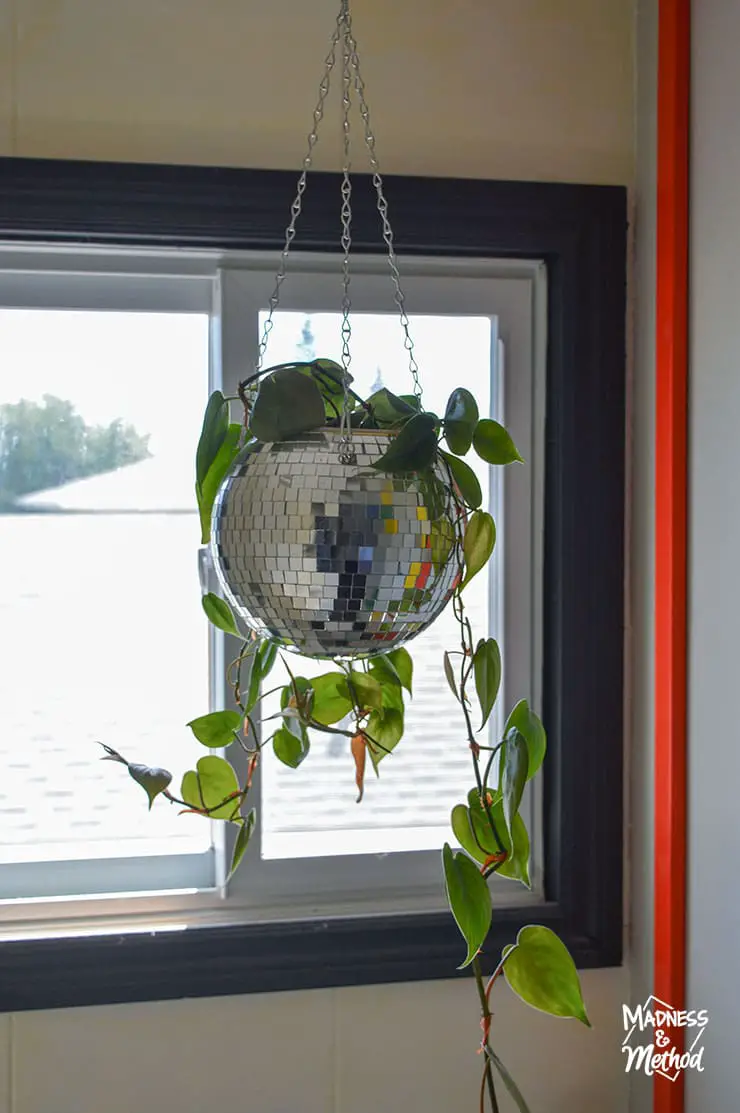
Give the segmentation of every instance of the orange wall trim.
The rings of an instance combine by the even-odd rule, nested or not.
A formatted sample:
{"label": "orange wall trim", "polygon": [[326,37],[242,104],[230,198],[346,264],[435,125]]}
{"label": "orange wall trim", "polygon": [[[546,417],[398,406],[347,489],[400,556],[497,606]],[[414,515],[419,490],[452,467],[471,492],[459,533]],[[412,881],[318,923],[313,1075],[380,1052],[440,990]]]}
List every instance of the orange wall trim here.
{"label": "orange wall trim", "polygon": [[[687,507],[688,171],[690,52],[690,0],[659,0],[657,183],[656,376],[655,733],[654,995],[676,1008],[685,1008],[686,978],[686,722]],[[684,1113],[683,1075],[673,1082],[655,1075],[653,1113]]]}

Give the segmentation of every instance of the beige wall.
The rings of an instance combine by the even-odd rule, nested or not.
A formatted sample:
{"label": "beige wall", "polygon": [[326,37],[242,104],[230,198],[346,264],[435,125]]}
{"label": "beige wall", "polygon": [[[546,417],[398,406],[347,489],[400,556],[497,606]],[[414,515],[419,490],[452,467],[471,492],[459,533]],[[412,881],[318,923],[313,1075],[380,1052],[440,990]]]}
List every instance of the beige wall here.
{"label": "beige wall", "polygon": [[[27,0],[0,0],[0,152],[17,155],[282,167],[295,167],[303,152],[321,70],[338,4],[337,0]],[[353,10],[382,162],[389,172],[622,183],[631,181],[633,164],[632,109],[632,1],[619,0],[354,0]],[[340,153],[335,111],[317,150],[317,165],[334,166]]]}
{"label": "beige wall", "polygon": [[[189,1113],[222,1104],[261,1113],[353,1113],[400,1108],[445,1113],[476,1109],[479,1066],[475,994],[470,983],[439,983],[0,1016],[0,1113],[115,1113],[171,1107]],[[336,5],[330,0],[0,0],[0,153],[31,156],[294,167],[301,157]],[[389,172],[615,183],[633,182],[633,4],[627,0],[355,0],[353,8],[382,164]],[[528,1012],[501,987],[496,1022],[498,1047],[538,1113],[621,1113],[626,1107],[626,1082],[620,1052],[620,1003],[629,998],[629,975],[623,970],[586,972],[584,987],[595,1030]],[[336,167],[339,150],[336,111],[332,111],[316,158],[318,167]],[[197,1050],[207,1031],[214,1035],[213,1053]]]}
{"label": "beige wall", "polygon": [[740,7],[735,0],[706,0],[694,6],[692,53],[690,273],[689,570],[689,690],[688,1007],[709,1010],[704,1072],[692,1072],[687,1082],[687,1113],[737,1109],[740,1103],[737,1067],[737,1034],[740,1021],[738,938],[740,934],[740,899],[734,878],[740,845],[737,786],[740,780],[737,698],[737,636],[740,625],[740,518],[736,488],[740,465],[740,314],[740,144],[737,140],[737,108],[740,103],[740,71],[735,47],[740,37]]}

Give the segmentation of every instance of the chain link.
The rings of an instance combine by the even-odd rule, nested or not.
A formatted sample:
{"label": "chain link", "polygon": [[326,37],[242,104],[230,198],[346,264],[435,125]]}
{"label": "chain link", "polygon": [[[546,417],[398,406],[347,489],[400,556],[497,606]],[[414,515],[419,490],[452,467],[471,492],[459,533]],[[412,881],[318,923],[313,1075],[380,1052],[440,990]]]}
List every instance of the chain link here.
{"label": "chain link", "polygon": [[290,210],[291,216],[285,234],[284,246],[281,254],[274,288],[269,300],[269,310],[258,349],[255,371],[259,371],[262,366],[273,324],[273,315],[279,304],[281,286],[285,279],[289,252],[296,233],[297,220],[301,213],[303,196],[307,182],[307,174],[312,165],[314,148],[318,138],[318,128],[323,118],[326,99],[329,92],[331,74],[336,62],[336,49],[340,39],[343,17],[340,12],[332,37],[330,49],[325,59],[325,67],[323,76],[319,86],[319,95],[313,114],[313,125],[307,141],[308,145],[297,187],[297,191]]}
{"label": "chain link", "polygon": [[352,74],[351,69],[351,46],[349,36],[349,0],[343,0],[340,16],[342,24],[342,117],[343,161],[341,221],[342,227],[341,243],[343,251],[342,274],[343,293],[341,334],[342,342],[343,393],[339,445],[339,460],[345,464],[355,464],[356,458],[351,441],[351,405],[349,389],[349,368],[351,361],[350,341],[351,337],[350,259],[352,210],[351,205],[352,186],[350,176],[351,161],[350,142],[350,119]]}
{"label": "chain link", "polygon": [[387,247],[389,266],[394,287],[394,299],[399,311],[401,325],[404,333],[404,346],[408,354],[414,393],[417,399],[421,404],[422,393],[418,365],[415,358],[413,341],[410,334],[410,323],[405,307],[405,297],[401,284],[400,276],[394,244],[393,233],[388,213],[388,204],[384,194],[383,183],[375,147],[376,143],[370,120],[369,108],[366,99],[364,82],[361,75],[356,41],[352,32],[351,17],[347,8],[346,19],[347,35],[351,50],[351,62],[354,75],[354,82],[364,126],[365,141],[369,154],[370,163],[373,173],[372,178],[377,197],[377,207],[381,218],[384,241]]}
{"label": "chain link", "polygon": [[343,261],[342,266],[342,366],[344,374],[343,404],[341,417],[340,458],[352,462],[349,378],[351,326],[350,270],[351,228],[352,219],[350,165],[350,92],[353,83],[357,95],[376,197],[394,290],[394,301],[398,308],[415,396],[421,405],[422,391],[394,244],[394,239],[376,149],[376,141],[372,129],[364,82],[361,76],[357,44],[353,34],[348,0],[341,0],[341,9],[337,18],[313,116],[313,126],[308,138],[308,145],[291,210],[268,312],[258,350],[255,371],[261,370],[280,297],[281,286],[285,279],[290,248],[295,237],[307,180],[330,86],[331,73],[336,63],[336,49],[342,39],[342,98],[343,168],[341,192],[342,200],[341,212]]}

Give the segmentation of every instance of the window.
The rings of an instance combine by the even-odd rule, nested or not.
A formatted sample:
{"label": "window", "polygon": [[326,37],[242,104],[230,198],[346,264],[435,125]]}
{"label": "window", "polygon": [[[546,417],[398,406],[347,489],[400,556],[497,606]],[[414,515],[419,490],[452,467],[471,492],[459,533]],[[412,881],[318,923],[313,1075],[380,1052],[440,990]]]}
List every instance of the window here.
{"label": "window", "polygon": [[[456,633],[448,613],[415,642],[416,684],[404,739],[358,808],[349,754],[338,738],[315,737],[310,760],[298,771],[287,770],[267,754],[259,775],[260,821],[248,863],[219,899],[229,829],[177,813],[162,800],[146,815],[139,788],[114,765],[99,762],[98,741],[146,764],[163,764],[179,778],[203,754],[184,724],[228,698],[223,682],[224,637],[208,630],[199,605],[195,500],[192,491],[192,459],[209,380],[234,395],[251,335],[263,328],[271,260],[256,255],[224,264],[202,257],[201,297],[212,313],[177,311],[176,290],[188,277],[158,275],[168,295],[168,311],[144,312],[131,301],[156,295],[156,274],[144,280],[115,271],[116,255],[93,252],[75,262],[73,307],[63,272],[41,272],[44,255],[28,255],[36,271],[4,270],[5,308],[0,311],[4,513],[0,517],[8,557],[2,639],[9,666],[3,675],[0,720],[7,776],[0,795],[0,895],[7,920],[36,898],[70,898],[69,914],[96,918],[95,906],[75,898],[145,894],[164,913],[233,917],[277,917],[378,909],[443,908],[438,852],[449,835],[449,812],[471,787],[470,757],[460,738],[455,705],[443,682],[442,653]],[[405,286],[420,311],[411,322],[427,405],[442,412],[451,389],[468,385],[486,411],[511,425],[531,464],[525,478],[479,467],[486,503],[508,524],[489,579],[478,577],[467,600],[479,636],[497,635],[507,663],[503,689],[536,697],[539,600],[530,588],[540,558],[544,284],[539,264],[418,260],[408,270]],[[402,394],[408,374],[398,315],[387,310],[391,287],[375,261],[363,261],[353,274],[353,373],[359,389],[368,394],[379,381]],[[333,264],[325,258],[303,256],[286,288],[267,352],[268,364],[296,357],[299,343],[338,356],[341,318],[333,306]],[[525,605],[513,636],[505,632],[503,600],[518,594]],[[35,665],[40,630],[52,661],[39,700]],[[526,804],[537,848],[538,800]],[[166,616],[161,638],[152,634],[152,616]],[[310,676],[327,665],[307,660],[300,670]],[[497,899],[510,903],[513,887],[502,882]],[[541,854],[537,851],[532,876],[541,878]],[[489,733],[496,738],[502,724],[493,717]],[[175,261],[149,257],[150,268]],[[517,520],[514,499],[527,509]]]}
{"label": "window", "polygon": [[[507,687],[541,707],[551,746],[546,774],[528,806],[534,830],[536,918],[560,932],[582,965],[620,961],[624,338],[624,192],[615,188],[390,179],[388,188],[425,388],[430,400],[459,384],[460,348],[479,397],[488,383],[492,413],[504,414],[530,466],[512,470],[489,494],[504,525],[495,576],[482,589],[480,608],[504,645]],[[12,515],[23,528],[88,529],[86,560],[66,570],[63,532],[40,538],[35,559],[48,596],[36,600],[47,620],[56,605],[68,638],[59,664],[48,658],[42,679],[76,685],[75,708],[63,725],[64,753],[93,744],[81,699],[97,699],[111,679],[103,667],[115,602],[79,613],[71,594],[88,594],[105,553],[93,527],[107,515],[132,571],[129,598],[119,591],[121,635],[132,635],[131,612],[142,592],[164,618],[151,641],[186,658],[177,679],[190,701],[217,701],[225,646],[197,632],[197,538],[180,565],[176,555],[193,511],[175,514],[181,496],[157,500],[155,483],[133,484],[132,469],[156,461],[159,403],[153,381],[171,386],[176,425],[197,424],[208,384],[233,387],[253,359],[283,227],[292,174],[11,161],[2,163],[0,309],[7,320],[38,322],[22,342],[25,355],[49,335],[53,315],[67,332],[47,366],[36,364],[35,402],[47,392],[71,404],[93,442],[118,418],[134,427],[130,445],[149,434],[152,457],[134,462],[113,504],[92,490],[93,514],[76,502],[102,475],[64,473],[65,484],[19,494]],[[137,787],[92,757],[95,778],[110,776],[116,801],[95,849],[83,854],[71,820],[83,791],[75,772],[64,838],[48,837],[49,819],[66,798],[52,796],[58,776],[15,768],[25,796],[18,811],[1,799],[0,1008],[8,1009],[449,975],[460,947],[442,900],[437,846],[446,810],[431,779],[427,787],[435,805],[422,818],[401,798],[385,814],[383,794],[395,790],[389,773],[360,807],[339,802],[332,818],[317,823],[309,805],[290,825],[276,806],[282,772],[263,768],[261,840],[227,892],[221,884],[227,852],[218,827],[154,813],[135,825],[122,793]],[[338,288],[330,197],[339,180],[327,174],[311,187],[324,196],[319,211],[306,206],[308,252],[292,256],[268,360],[295,349],[308,318],[315,337],[335,326]],[[120,326],[110,363],[126,354],[147,372],[146,397],[129,397],[130,377],[114,384],[126,408],[105,409],[58,377],[70,344],[87,361],[103,314]],[[397,319],[375,224],[359,205],[354,226],[353,329],[371,329],[375,346]],[[122,640],[104,722],[108,743],[136,727],[129,700],[117,706],[115,681],[137,691],[137,706],[151,708],[158,744],[146,757],[168,761],[170,701],[154,702],[161,688],[139,639],[135,661]],[[48,628],[28,630],[18,610],[9,614],[18,628],[0,712],[18,717],[24,658],[47,661]],[[532,916],[522,893],[505,886],[493,928],[509,935]],[[357,377],[404,375],[401,343],[395,353],[363,368],[355,347]],[[172,569],[165,581],[141,555],[146,544],[172,553]],[[175,709],[178,745],[187,746],[189,708]],[[13,609],[33,601],[10,589],[0,601]],[[170,755],[176,772],[192,762],[183,747]],[[16,744],[4,762],[20,766],[28,751]],[[367,803],[378,811],[372,826],[356,821]],[[181,476],[179,447],[161,451]],[[35,568],[30,559],[12,572],[18,584]],[[328,782],[302,783],[306,802]],[[17,384],[0,401],[14,404],[24,394]],[[327,777],[334,757],[327,753],[316,777]],[[310,772],[310,761],[290,776],[292,785]],[[95,391],[110,393],[96,365]],[[28,706],[41,711],[35,686]]]}
{"label": "window", "polygon": [[[449,837],[449,813],[472,786],[470,758],[460,738],[456,709],[444,681],[442,654],[454,633],[452,616],[445,614],[409,647],[417,668],[414,699],[408,703],[406,736],[357,806],[351,759],[341,740],[314,736],[310,758],[296,771],[283,768],[268,752],[259,772],[261,813],[254,839],[259,849],[229,886],[233,905],[245,903],[251,915],[275,917],[444,908],[438,852]],[[530,467],[506,472],[478,469],[497,521],[507,520],[490,578],[474,582],[468,602],[479,636],[494,634],[501,641],[506,671],[502,704],[517,702],[511,694],[526,691],[537,701],[541,626],[538,574],[541,559],[544,410],[545,272],[539,263],[418,259],[405,265],[404,287],[415,312],[410,325],[427,406],[443,411],[451,389],[467,385],[488,411],[511,426]],[[352,373],[361,392],[370,393],[377,381],[402,394],[410,388],[407,354],[384,259],[356,261],[352,279]],[[324,256],[300,255],[283,287],[266,355],[266,365],[296,358],[302,347],[337,358],[342,349],[335,263]],[[244,367],[243,350],[253,350],[265,319],[272,261],[254,256],[246,266],[228,265],[222,270],[220,286],[224,389],[233,394]],[[538,790],[534,786],[526,808],[535,846],[532,899],[541,899],[542,866]],[[500,880],[494,894],[503,904],[512,902],[512,886]],[[304,676],[326,671],[326,662],[305,661],[299,668]],[[508,599],[516,623],[506,630],[504,600]],[[268,700],[267,714],[278,711]],[[275,684],[284,675],[277,666]]]}
{"label": "window", "polygon": [[[99,762],[98,740],[125,752],[131,760],[150,760],[153,752],[176,769],[195,758],[197,746],[181,728],[189,700],[194,715],[209,697],[208,644],[199,605],[198,577],[193,548],[198,536],[190,480],[192,451],[209,385],[209,300],[199,313],[177,305],[177,284],[132,283],[123,276],[94,276],[95,259],[87,258],[88,274],[72,274],[73,299],[66,275],[4,268],[0,282],[0,544],[3,554],[0,699],[0,898],[6,901],[84,894],[214,886],[214,855],[209,827],[183,824],[170,809],[156,809],[142,822],[138,787],[113,766]],[[168,616],[161,640],[140,638],[146,614],[160,608]],[[184,702],[180,706],[167,696],[168,684],[181,687]],[[157,308],[164,292],[167,310]]]}

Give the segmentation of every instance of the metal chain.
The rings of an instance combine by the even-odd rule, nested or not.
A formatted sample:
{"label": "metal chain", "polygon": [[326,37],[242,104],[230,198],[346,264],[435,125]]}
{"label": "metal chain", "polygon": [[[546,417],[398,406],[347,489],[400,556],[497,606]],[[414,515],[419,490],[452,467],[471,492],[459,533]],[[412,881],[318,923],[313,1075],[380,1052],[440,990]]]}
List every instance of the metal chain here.
{"label": "metal chain", "polygon": [[351,411],[349,387],[349,368],[351,361],[350,343],[351,333],[350,311],[351,307],[350,288],[350,260],[352,211],[351,207],[350,150],[351,64],[351,47],[349,35],[349,0],[343,0],[341,9],[343,65],[342,74],[342,109],[343,163],[341,220],[342,226],[341,244],[343,249],[342,276],[343,289],[341,334],[342,346],[343,392],[339,445],[339,460],[345,464],[356,464],[356,455],[351,444]]}
{"label": "metal chain", "polygon": [[388,252],[389,266],[394,287],[394,299],[399,311],[401,324],[404,334],[404,346],[408,352],[409,364],[415,397],[421,403],[422,393],[418,365],[415,358],[413,341],[410,334],[410,324],[405,307],[405,296],[401,286],[400,276],[394,246],[393,233],[388,214],[388,205],[384,194],[382,177],[375,149],[375,137],[371,127],[369,110],[365,94],[365,86],[361,75],[356,41],[352,33],[351,19],[347,2],[346,21],[346,30],[351,52],[351,63],[354,74],[354,82],[364,126],[365,140],[373,173],[373,182],[377,197],[377,206],[381,219],[384,239]]}
{"label": "metal chain", "polygon": [[284,246],[281,255],[274,288],[269,301],[269,310],[259,346],[255,368],[255,372],[261,369],[273,324],[273,315],[279,303],[281,285],[285,278],[289,253],[296,231],[296,224],[302,208],[302,201],[307,181],[307,174],[312,165],[314,148],[318,138],[318,128],[323,118],[326,99],[329,91],[331,73],[336,61],[336,49],[339,42],[343,20],[343,13],[339,14],[334,31],[329,52],[325,60],[325,70],[319,86],[319,95],[313,114],[313,125],[308,137],[308,149],[303,161],[303,168],[298,181],[296,195],[291,206],[291,217],[285,233]]}

